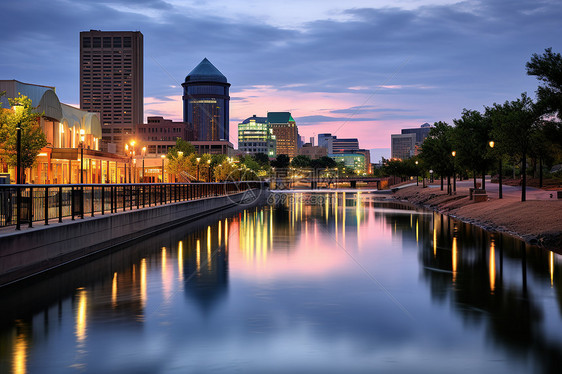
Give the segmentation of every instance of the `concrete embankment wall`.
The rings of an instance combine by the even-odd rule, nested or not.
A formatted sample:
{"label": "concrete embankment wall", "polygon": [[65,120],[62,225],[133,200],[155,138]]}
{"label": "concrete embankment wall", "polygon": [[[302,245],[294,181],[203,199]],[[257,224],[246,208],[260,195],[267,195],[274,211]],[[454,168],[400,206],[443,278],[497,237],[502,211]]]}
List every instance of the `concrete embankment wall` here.
{"label": "concrete embankment wall", "polygon": [[[244,198],[244,192],[234,195],[214,197],[135,210],[59,223],[11,233],[0,236],[0,287],[61,266],[132,241],[139,240],[207,215],[236,206]],[[266,203],[267,191],[255,191],[259,198],[251,203],[250,206]]]}

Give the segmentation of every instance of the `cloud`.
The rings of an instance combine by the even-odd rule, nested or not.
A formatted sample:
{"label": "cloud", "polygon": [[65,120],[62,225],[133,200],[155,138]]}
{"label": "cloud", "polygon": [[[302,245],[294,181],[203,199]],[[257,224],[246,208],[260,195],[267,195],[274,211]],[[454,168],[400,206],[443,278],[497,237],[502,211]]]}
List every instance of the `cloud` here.
{"label": "cloud", "polygon": [[[539,53],[547,47],[562,50],[559,34],[562,3],[557,1],[498,0],[494,1],[405,1],[389,3],[362,1],[338,2],[330,0],[324,3],[299,1],[268,8],[261,2],[212,3],[148,0],[142,2],[130,0],[94,2],[82,0],[54,0],[50,2],[33,0],[3,3],[3,21],[0,25],[3,41],[0,57],[1,79],[17,79],[25,82],[57,86],[57,93],[63,102],[79,102],[79,32],[91,29],[112,30],[140,30],[144,36],[145,114],[168,111],[175,118],[181,111],[181,99],[166,106],[161,102],[150,102],[149,98],[174,98],[182,95],[181,81],[206,56],[231,82],[231,118],[240,118],[275,110],[290,110],[302,117],[325,116],[332,119],[334,114],[352,114],[383,122],[388,125],[378,133],[364,134],[372,146],[388,144],[391,132],[402,126],[417,126],[419,122],[449,121],[459,116],[463,108],[477,109],[518,96],[522,91],[533,92],[537,86],[535,78],[526,76],[524,65],[533,53]],[[295,21],[287,21],[296,8],[302,9]],[[346,131],[354,132],[356,128],[345,124]],[[326,127],[338,122],[326,119]],[[378,108],[401,108],[387,111]],[[306,125],[305,133],[314,126]],[[354,118],[353,124],[362,123]]]}

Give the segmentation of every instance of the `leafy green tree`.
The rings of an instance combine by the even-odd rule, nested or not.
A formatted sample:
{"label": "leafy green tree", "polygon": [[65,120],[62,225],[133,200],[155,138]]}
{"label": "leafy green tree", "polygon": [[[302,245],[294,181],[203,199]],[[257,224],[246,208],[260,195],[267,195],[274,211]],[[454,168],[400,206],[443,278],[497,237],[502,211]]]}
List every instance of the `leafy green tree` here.
{"label": "leafy green tree", "polygon": [[537,108],[544,113],[557,116],[559,120],[562,120],[562,57],[560,53],[553,53],[551,48],[546,48],[543,55],[533,54],[530,61],[526,63],[527,74],[531,76],[536,76],[543,84],[538,87],[537,92],[537,100],[538,98]]}
{"label": "leafy green tree", "polygon": [[262,169],[268,169],[270,165],[270,163],[268,155],[260,152],[253,155],[254,160],[259,164]]}
{"label": "leafy green tree", "polygon": [[331,169],[336,167],[337,165],[336,161],[332,158],[328,156],[323,156],[320,158],[311,160],[311,164],[310,166],[315,169]]}
{"label": "leafy green tree", "polygon": [[495,104],[491,107],[486,107],[486,115],[491,119],[493,127],[492,136],[499,148],[500,152],[513,153],[519,156],[521,161],[522,181],[522,190],[521,201],[526,201],[526,177],[527,157],[529,153],[533,138],[540,127],[540,123],[539,119],[541,115],[537,110],[532,100],[524,92],[519,99],[512,101],[507,101],[503,104]]}
{"label": "leafy green tree", "polygon": [[464,109],[461,118],[454,120],[455,127],[452,132],[452,143],[456,154],[454,162],[462,168],[474,171],[474,183],[476,188],[476,171],[482,172],[482,188],[485,188],[485,174],[493,161],[488,150],[492,127],[490,120],[477,111]]}
{"label": "leafy green tree", "polygon": [[441,176],[441,190],[443,190],[443,176],[447,176],[449,179],[453,171],[452,146],[452,136],[453,128],[445,122],[440,122],[435,123],[428,136],[424,141],[421,148],[420,159],[423,160],[424,164],[431,168]]}
{"label": "leafy green tree", "polygon": [[[0,158],[10,166],[16,166],[17,162],[17,127],[21,128],[21,165],[22,169],[29,168],[33,166],[41,149],[47,145],[46,137],[39,124],[39,121],[42,115],[36,112],[36,108],[32,106],[32,101],[26,96],[20,94],[18,97],[8,100],[10,104],[14,109],[0,108]],[[22,179],[25,174],[22,173]]]}
{"label": "leafy green tree", "polygon": [[169,151],[167,156],[169,160],[171,156],[172,157],[178,157],[180,153],[178,152],[182,152],[183,157],[187,157],[195,153],[196,153],[196,148],[190,143],[180,138],[176,138],[176,145],[172,148]]}
{"label": "leafy green tree", "polygon": [[288,167],[290,163],[290,158],[287,156],[289,155],[281,154],[277,156],[276,159],[271,162],[271,166],[277,168],[286,168]]}
{"label": "leafy green tree", "polygon": [[291,161],[290,165],[295,168],[301,168],[299,169],[309,168],[311,165],[311,160],[309,156],[303,155],[299,155],[295,157]]}

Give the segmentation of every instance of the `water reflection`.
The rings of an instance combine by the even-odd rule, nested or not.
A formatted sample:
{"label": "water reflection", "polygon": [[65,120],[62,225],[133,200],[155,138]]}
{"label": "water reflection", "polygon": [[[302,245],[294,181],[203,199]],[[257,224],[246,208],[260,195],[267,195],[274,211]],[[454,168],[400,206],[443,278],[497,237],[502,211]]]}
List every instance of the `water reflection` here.
{"label": "water reflection", "polygon": [[290,194],[276,205],[231,212],[145,240],[61,274],[9,291],[1,291],[0,317],[0,372],[22,373],[79,371],[92,372],[233,372],[308,371],[337,372],[450,372],[452,368],[500,372],[550,372],[562,358],[562,279],[559,255],[532,247],[507,236],[488,233],[450,218],[378,199],[367,193]]}

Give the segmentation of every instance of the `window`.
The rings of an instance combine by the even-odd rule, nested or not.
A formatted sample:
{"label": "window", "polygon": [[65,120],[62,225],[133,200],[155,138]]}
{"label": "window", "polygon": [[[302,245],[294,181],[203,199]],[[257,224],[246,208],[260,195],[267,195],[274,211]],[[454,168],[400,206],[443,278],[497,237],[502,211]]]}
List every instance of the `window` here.
{"label": "window", "polygon": [[130,48],[131,46],[131,37],[124,37],[123,40],[123,47],[126,48]]}
{"label": "window", "polygon": [[113,47],[116,48],[121,48],[121,37],[113,37]]}
{"label": "window", "polygon": [[100,48],[101,46],[101,37],[93,37],[93,47],[96,48]]}
{"label": "window", "polygon": [[111,37],[103,37],[103,48],[111,48]]}
{"label": "window", "polygon": [[[89,37],[83,37],[82,43],[82,47],[85,48],[91,48],[91,38]],[[85,55],[84,57],[86,57]],[[89,57],[88,55],[87,57]]]}

